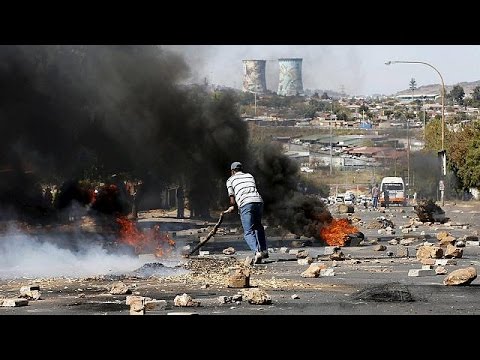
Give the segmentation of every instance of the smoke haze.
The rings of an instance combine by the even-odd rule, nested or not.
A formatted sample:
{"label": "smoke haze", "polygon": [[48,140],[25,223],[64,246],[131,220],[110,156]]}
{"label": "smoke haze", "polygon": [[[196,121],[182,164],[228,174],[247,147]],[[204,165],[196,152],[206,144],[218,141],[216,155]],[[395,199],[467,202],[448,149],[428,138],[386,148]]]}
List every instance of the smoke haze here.
{"label": "smoke haze", "polygon": [[123,274],[139,268],[143,263],[137,256],[128,255],[110,254],[99,244],[86,244],[75,250],[62,248],[50,242],[42,242],[34,237],[21,233],[12,229],[12,231],[6,234],[0,241],[0,279],[23,277],[33,278],[42,277],[58,277],[62,276],[73,277],[92,276],[110,274]]}

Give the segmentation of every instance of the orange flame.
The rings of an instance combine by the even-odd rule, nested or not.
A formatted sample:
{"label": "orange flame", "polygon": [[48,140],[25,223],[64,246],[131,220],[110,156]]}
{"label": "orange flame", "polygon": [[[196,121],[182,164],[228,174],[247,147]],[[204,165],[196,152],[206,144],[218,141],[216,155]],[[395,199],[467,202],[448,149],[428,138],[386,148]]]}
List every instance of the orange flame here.
{"label": "orange flame", "polygon": [[320,235],[323,240],[330,246],[343,246],[348,235],[354,233],[358,232],[358,229],[350,223],[349,219],[332,219],[332,221],[325,226],[320,230]]}
{"label": "orange flame", "polygon": [[123,216],[119,216],[116,220],[120,227],[120,235],[119,240],[123,243],[130,245],[134,248],[136,254],[147,253],[154,253],[158,258],[171,252],[175,245],[175,243],[168,234],[160,231],[160,226],[156,225],[152,228],[144,232],[140,231],[136,226],[135,222]]}

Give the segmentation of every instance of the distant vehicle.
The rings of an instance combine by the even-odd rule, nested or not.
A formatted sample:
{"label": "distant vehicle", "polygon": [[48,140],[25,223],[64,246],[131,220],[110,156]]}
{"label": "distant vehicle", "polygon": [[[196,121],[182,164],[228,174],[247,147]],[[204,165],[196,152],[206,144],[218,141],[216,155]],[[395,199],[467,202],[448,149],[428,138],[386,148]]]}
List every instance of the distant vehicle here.
{"label": "distant vehicle", "polygon": [[344,199],[344,203],[348,205],[353,205],[355,202],[355,195],[353,193],[347,192],[345,195]]}
{"label": "distant vehicle", "polygon": [[384,195],[383,195],[385,188],[388,192],[389,196],[389,205],[398,204],[396,205],[406,206],[407,204],[405,193],[405,186],[403,178],[399,177],[383,177],[380,187],[380,193],[379,202],[381,207],[385,205]]}

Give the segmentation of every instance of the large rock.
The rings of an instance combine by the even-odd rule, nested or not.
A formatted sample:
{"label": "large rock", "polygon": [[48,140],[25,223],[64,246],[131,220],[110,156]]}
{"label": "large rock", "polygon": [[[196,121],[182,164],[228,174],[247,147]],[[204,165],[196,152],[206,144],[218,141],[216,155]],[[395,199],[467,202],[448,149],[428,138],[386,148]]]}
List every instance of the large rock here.
{"label": "large rock", "polygon": [[437,246],[428,246],[422,245],[417,249],[416,254],[416,258],[419,260],[428,258],[432,258],[434,259],[438,258],[442,258],[443,254],[443,249]]}
{"label": "large rock", "polygon": [[466,268],[458,269],[453,271],[446,277],[445,277],[443,281],[444,285],[469,285],[477,276],[477,272],[475,267],[468,267]]}
{"label": "large rock", "polygon": [[40,299],[41,294],[40,291],[40,287],[37,285],[31,286],[33,285],[28,285],[30,286],[22,286],[20,289],[20,293],[19,297],[28,299],[29,300],[36,300]]}
{"label": "large rock", "polygon": [[110,294],[117,295],[131,294],[132,292],[128,287],[127,285],[120,281],[120,282],[115,283],[110,290]]}
{"label": "large rock", "polygon": [[174,306],[181,307],[193,307],[200,306],[200,302],[198,301],[194,301],[192,297],[185,293],[182,295],[177,295],[174,299]]}
{"label": "large rock", "polygon": [[244,301],[245,300],[252,304],[258,305],[271,304],[271,297],[264,290],[256,288],[252,288],[252,289],[243,290],[242,293]]}
{"label": "large rock", "polygon": [[436,234],[436,236],[437,240],[441,241],[443,239],[447,237],[451,236],[448,232],[444,231],[441,231]]}
{"label": "large rock", "polygon": [[437,238],[441,247],[445,247],[450,244],[452,245],[455,243],[456,239],[455,237],[451,235],[444,231],[441,232],[437,234]]}
{"label": "large rock", "polygon": [[305,271],[301,273],[301,276],[305,278],[315,278],[319,276],[322,269],[326,269],[326,265],[321,263],[312,263]]}
{"label": "large rock", "polygon": [[246,288],[250,287],[250,271],[247,269],[237,269],[229,276],[228,281],[228,285],[226,285],[230,288]]}
{"label": "large rock", "polygon": [[450,244],[448,244],[445,251],[445,258],[461,258],[463,255],[463,249]]}

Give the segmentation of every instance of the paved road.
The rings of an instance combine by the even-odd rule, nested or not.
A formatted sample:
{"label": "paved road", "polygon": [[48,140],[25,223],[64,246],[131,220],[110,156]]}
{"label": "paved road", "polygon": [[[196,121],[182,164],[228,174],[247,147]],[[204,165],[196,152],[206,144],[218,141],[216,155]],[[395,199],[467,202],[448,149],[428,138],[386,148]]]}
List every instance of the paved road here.
{"label": "paved road", "polygon": [[[271,237],[267,240],[273,251],[263,265],[256,265],[251,276],[251,284],[266,291],[271,296],[272,304],[254,305],[245,302],[220,304],[217,297],[237,294],[239,289],[227,288],[226,284],[185,276],[186,272],[180,265],[188,260],[180,256],[170,258],[169,265],[152,277],[137,278],[121,277],[37,279],[42,289],[42,300],[32,301],[27,307],[9,308],[0,308],[0,314],[102,314],[129,315],[129,308],[125,303],[125,295],[110,295],[107,290],[120,278],[138,294],[167,301],[167,307],[147,312],[147,315],[165,315],[171,313],[190,313],[204,315],[459,315],[480,314],[480,280],[476,279],[468,286],[446,286],[442,283],[445,275],[418,277],[407,277],[409,269],[421,269],[421,265],[415,258],[415,246],[425,241],[436,242],[435,234],[444,229],[457,237],[477,234],[478,207],[467,203],[447,204],[444,208],[453,225],[439,224],[420,226],[414,233],[402,234],[398,228],[410,221],[410,217],[415,215],[412,208],[393,208],[386,212],[364,211],[357,210],[354,215],[362,219],[365,225],[379,216],[385,216],[394,222],[397,233],[391,236],[380,236],[376,229],[361,228],[368,240],[378,239],[379,243],[387,246],[386,251],[375,251],[373,246],[343,247],[342,251],[349,260],[332,263],[325,254],[325,247],[315,244],[305,249],[334,270],[335,275],[304,279],[300,275],[308,266],[298,264],[295,255],[280,253],[280,246],[294,247],[296,240]],[[232,258],[221,254],[224,248],[231,246],[238,250],[232,257],[242,260],[249,255],[241,235],[215,236],[201,249],[211,251],[204,259],[222,260]],[[449,272],[458,268],[470,266],[480,269],[480,246],[466,246],[461,259],[457,259],[457,265],[446,266]],[[8,297],[18,293],[19,287],[33,281],[28,279],[0,280],[0,294]],[[391,245],[387,242],[394,237],[400,238],[415,237],[415,242],[408,246],[410,257],[396,257],[398,245]],[[201,234],[196,230],[177,230],[175,236],[179,248],[188,243],[195,244]],[[198,307],[182,308],[173,306],[174,296],[187,293],[202,304]],[[202,261],[202,258],[193,257],[189,261]],[[390,250],[394,256],[387,255]]]}

